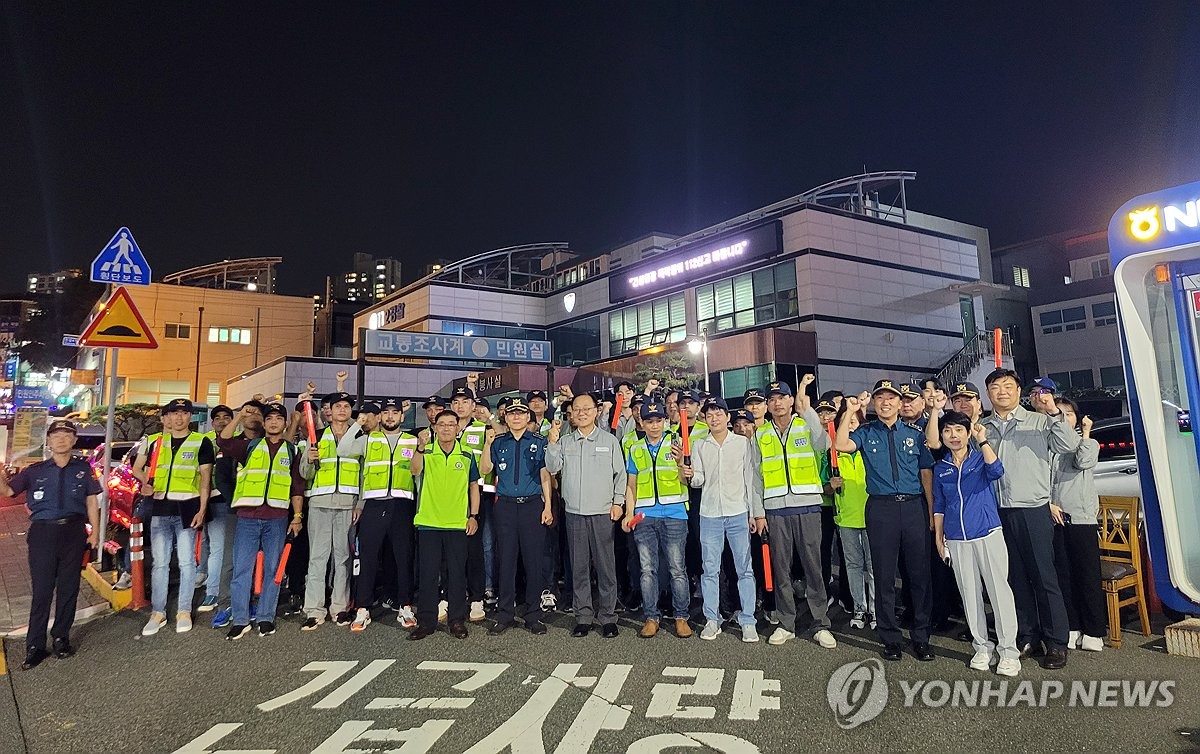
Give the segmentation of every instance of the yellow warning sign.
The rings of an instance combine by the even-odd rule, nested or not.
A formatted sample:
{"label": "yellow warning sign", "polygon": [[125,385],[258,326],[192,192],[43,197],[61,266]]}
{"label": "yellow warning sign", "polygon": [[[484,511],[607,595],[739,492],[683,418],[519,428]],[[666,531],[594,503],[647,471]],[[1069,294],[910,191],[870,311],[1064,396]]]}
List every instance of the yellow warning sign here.
{"label": "yellow warning sign", "polygon": [[80,344],[93,347],[138,348],[156,349],[159,345],[124,287],[118,287],[108,301],[103,304],[100,310],[80,337]]}

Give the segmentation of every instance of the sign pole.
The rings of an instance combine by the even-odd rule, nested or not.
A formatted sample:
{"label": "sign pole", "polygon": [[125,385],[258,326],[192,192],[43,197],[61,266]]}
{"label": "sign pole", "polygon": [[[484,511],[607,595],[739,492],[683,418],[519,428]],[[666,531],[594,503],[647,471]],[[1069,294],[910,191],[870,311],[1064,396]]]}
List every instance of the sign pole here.
{"label": "sign pole", "polygon": [[117,378],[118,356],[119,350],[115,348],[107,349],[110,372],[107,382],[108,392],[107,418],[105,440],[100,502],[101,502],[97,552],[97,569],[101,566],[106,539],[109,510],[108,482],[112,461],[112,442],[114,423],[115,404],[117,396]]}

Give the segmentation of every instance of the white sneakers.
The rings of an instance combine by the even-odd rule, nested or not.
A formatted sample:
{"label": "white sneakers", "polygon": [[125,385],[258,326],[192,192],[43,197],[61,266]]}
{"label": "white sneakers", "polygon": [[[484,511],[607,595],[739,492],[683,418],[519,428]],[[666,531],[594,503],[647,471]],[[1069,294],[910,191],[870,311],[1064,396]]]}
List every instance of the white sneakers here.
{"label": "white sneakers", "polygon": [[1104,639],[1101,637],[1095,637],[1087,635],[1082,635],[1079,640],[1078,645],[1078,649],[1086,651],[1099,652],[1104,649]]}
{"label": "white sneakers", "polygon": [[470,602],[470,607],[469,620],[472,622],[479,622],[484,620],[486,616],[483,601]]}
{"label": "white sneakers", "polygon": [[814,634],[814,640],[823,648],[828,649],[832,649],[837,647],[836,639],[830,631],[825,629],[821,629]]}
{"label": "white sneakers", "polygon": [[444,600],[441,600],[438,605],[438,621],[442,623],[447,622],[448,610],[448,601]]}
{"label": "white sneakers", "polygon": [[543,590],[540,599],[540,606],[543,611],[552,611],[556,610],[557,604],[556,596],[549,590]]}
{"label": "white sneakers", "polygon": [[865,612],[855,612],[849,622],[849,627],[853,629],[864,629],[866,625],[867,619]]}
{"label": "white sneakers", "polygon": [[190,631],[193,626],[192,618],[190,612],[178,612],[176,620],[176,633],[184,633]]}
{"label": "white sneakers", "polygon": [[779,626],[771,635],[768,640],[768,644],[779,646],[795,638],[795,634]]}
{"label": "white sneakers", "polygon": [[399,608],[398,613],[398,621],[403,628],[414,628],[417,623],[413,609],[411,605],[404,605]]}
{"label": "white sneakers", "polygon": [[996,670],[997,675],[1012,677],[1018,675],[1020,668],[1020,660],[1016,658],[1004,658],[999,660]]}
{"label": "white sneakers", "polygon": [[164,613],[152,612],[147,623],[143,628],[141,632],[142,636],[150,636],[156,634],[166,623],[166,616]]}
{"label": "white sneakers", "polygon": [[351,624],[350,629],[353,632],[362,632],[372,622],[370,615],[369,610],[365,608],[358,608],[354,619]]}
{"label": "white sneakers", "polygon": [[984,671],[988,670],[991,666],[997,663],[997,659],[996,655],[988,651],[977,651],[970,660],[969,667],[975,670]]}
{"label": "white sneakers", "polygon": [[720,635],[720,624],[716,621],[712,620],[708,620],[700,634],[700,638],[704,640],[714,640]]}
{"label": "white sneakers", "polygon": [[128,572],[124,572],[120,576],[113,586],[113,589],[117,591],[122,591],[130,589],[132,585],[132,575]]}
{"label": "white sneakers", "polygon": [[1081,635],[1081,631],[1071,630],[1069,634],[1067,645],[1066,645],[1068,649],[1076,649]]}
{"label": "white sneakers", "polygon": [[742,626],[742,641],[746,643],[757,643],[759,640],[759,635],[754,624],[747,624]]}

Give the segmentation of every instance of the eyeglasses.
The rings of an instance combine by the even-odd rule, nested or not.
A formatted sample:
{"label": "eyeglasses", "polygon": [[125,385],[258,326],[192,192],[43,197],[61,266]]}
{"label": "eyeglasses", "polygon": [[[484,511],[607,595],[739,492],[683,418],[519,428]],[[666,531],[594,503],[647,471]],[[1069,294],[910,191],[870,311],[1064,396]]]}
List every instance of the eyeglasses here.
{"label": "eyeglasses", "polygon": [[457,429],[458,427],[457,421],[455,424],[451,424],[444,422],[440,422],[435,425],[436,428]]}

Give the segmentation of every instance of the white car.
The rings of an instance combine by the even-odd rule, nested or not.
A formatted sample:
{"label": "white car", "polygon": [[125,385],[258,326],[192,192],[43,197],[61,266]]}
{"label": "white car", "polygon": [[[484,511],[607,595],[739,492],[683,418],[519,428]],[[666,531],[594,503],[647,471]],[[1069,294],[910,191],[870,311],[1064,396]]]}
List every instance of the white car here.
{"label": "white car", "polygon": [[1091,431],[1091,437],[1099,443],[1099,459],[1094,471],[1094,478],[1099,496],[1128,496],[1142,498],[1142,492],[1133,441],[1130,417],[1124,416],[1096,422]]}

